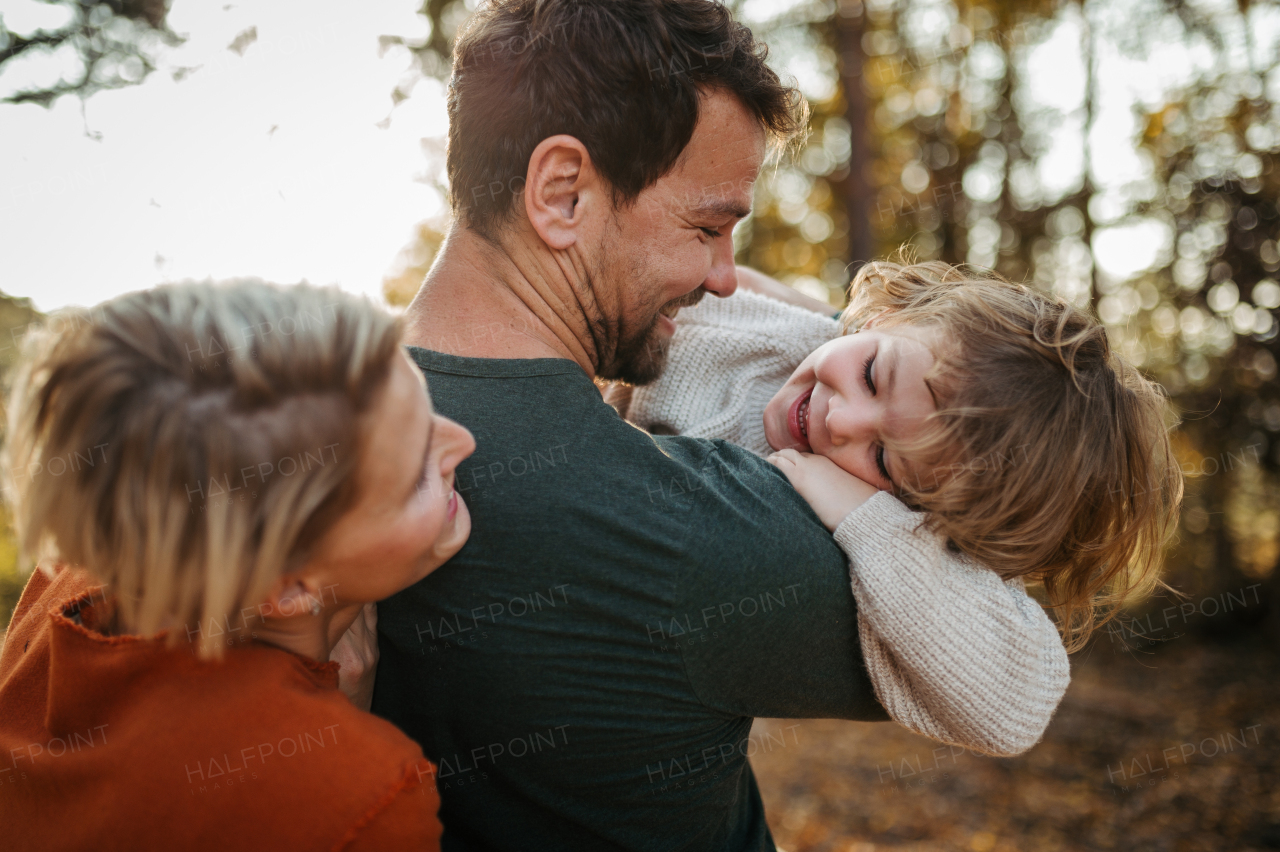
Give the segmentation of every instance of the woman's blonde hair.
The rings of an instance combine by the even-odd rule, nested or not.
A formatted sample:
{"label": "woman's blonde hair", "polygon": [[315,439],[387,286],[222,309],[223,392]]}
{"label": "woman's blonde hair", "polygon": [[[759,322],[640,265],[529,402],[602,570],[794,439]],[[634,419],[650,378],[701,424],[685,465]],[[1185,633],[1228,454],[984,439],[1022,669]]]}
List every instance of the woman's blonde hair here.
{"label": "woman's blonde hair", "polygon": [[940,330],[935,364],[926,379],[939,404],[918,439],[893,445],[915,472],[898,483],[900,497],[928,514],[927,522],[955,548],[1007,578],[1019,576],[1042,581],[1069,650],[1081,648],[1095,628],[1113,616],[1117,605],[1157,587],[1164,546],[1175,529],[1183,482],[1169,439],[1172,415],[1164,393],[1112,350],[1104,327],[1092,316],[1061,299],[1005,280],[989,271],[932,262],[909,265],[877,261],[861,268],[851,287],[851,302],[841,319],[843,333],[855,331],[874,319],[878,330],[907,325]]}
{"label": "woman's blonde hair", "polygon": [[244,281],[166,285],[118,297],[90,310],[62,311],[29,336],[9,397],[5,472],[19,545],[46,568],[53,562],[78,565],[109,586],[119,630],[149,635],[169,628],[171,641],[191,638],[202,656],[218,656],[233,623],[243,623],[278,578],[302,565],[309,549],[354,500],[363,433],[360,418],[387,380],[400,337],[400,321],[364,300],[333,289]]}

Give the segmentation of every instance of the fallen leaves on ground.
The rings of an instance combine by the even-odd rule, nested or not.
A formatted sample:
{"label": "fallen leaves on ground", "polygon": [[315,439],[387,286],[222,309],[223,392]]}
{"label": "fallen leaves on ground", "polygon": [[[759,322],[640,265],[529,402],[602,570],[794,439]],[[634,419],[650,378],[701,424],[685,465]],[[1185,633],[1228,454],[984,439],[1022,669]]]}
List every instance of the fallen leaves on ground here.
{"label": "fallen leaves on ground", "polygon": [[836,721],[758,720],[752,759],[776,842],[785,852],[1074,852],[1079,849],[1136,852],[1211,852],[1280,849],[1280,655],[1261,640],[1206,645],[1184,636],[1149,650],[1128,650],[1103,638],[1072,660],[1072,683],[1041,744],[1017,758],[993,758],[931,741],[892,723],[873,724]]}

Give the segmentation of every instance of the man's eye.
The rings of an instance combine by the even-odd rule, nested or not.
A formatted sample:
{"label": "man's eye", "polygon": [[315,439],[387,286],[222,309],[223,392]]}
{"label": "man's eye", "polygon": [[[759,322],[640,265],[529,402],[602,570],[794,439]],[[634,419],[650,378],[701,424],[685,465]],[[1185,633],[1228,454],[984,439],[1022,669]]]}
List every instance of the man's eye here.
{"label": "man's eye", "polygon": [[701,227],[700,230],[709,237],[715,238],[723,235],[719,230],[705,227]]}

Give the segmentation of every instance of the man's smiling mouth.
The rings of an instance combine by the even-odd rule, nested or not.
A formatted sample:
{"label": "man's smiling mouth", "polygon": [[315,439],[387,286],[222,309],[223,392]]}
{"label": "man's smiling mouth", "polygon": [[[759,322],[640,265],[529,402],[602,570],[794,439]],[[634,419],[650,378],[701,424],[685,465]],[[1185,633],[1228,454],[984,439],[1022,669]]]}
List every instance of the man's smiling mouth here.
{"label": "man's smiling mouth", "polygon": [[706,288],[700,287],[680,298],[671,301],[661,307],[659,313],[673,320],[680,309],[686,307],[691,307],[698,304],[707,294]]}

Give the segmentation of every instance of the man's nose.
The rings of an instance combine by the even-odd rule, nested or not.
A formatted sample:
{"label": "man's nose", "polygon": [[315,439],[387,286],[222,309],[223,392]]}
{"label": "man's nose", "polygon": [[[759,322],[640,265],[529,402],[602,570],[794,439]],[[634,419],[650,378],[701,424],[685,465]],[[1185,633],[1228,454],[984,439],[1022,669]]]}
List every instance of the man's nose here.
{"label": "man's nose", "polygon": [[732,296],[738,286],[737,274],[734,259],[733,241],[730,235],[715,239],[715,252],[713,258],[713,264],[703,284],[704,288],[722,298]]}

